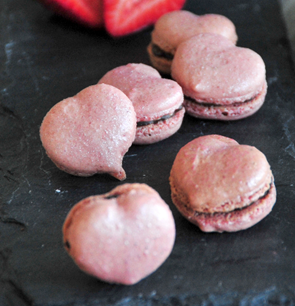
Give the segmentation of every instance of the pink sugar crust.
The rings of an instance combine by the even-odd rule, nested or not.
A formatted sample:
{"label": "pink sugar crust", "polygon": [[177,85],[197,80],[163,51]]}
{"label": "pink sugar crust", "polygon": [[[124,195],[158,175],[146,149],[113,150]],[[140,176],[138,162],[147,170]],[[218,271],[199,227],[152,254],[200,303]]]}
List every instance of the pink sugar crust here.
{"label": "pink sugar crust", "polygon": [[[254,147],[245,145],[239,145],[235,140],[218,135],[210,135],[197,138],[181,148],[176,157],[172,167],[169,180],[171,188],[172,200],[181,213],[194,223],[200,223],[205,228],[210,228],[210,219],[214,214],[216,220],[211,224],[212,228],[216,227],[220,223],[224,228],[232,226],[232,230],[246,226],[247,220],[250,227],[261,217],[262,219],[275,203],[275,191],[269,192],[267,196],[263,198],[270,188],[273,180],[272,172],[264,154]],[[254,212],[244,209],[253,203],[261,200],[263,207]],[[245,216],[241,219],[241,215],[234,214],[232,220],[229,216],[237,209],[240,209],[241,214],[251,214],[251,219]],[[236,218],[236,223],[230,223]],[[242,219],[244,225],[240,225]]]}
{"label": "pink sugar crust", "polygon": [[108,85],[94,85],[86,88],[73,97],[64,100],[56,104],[47,114],[43,120],[40,130],[40,137],[47,154],[57,167],[66,172],[74,175],[83,176],[89,176],[99,173],[108,173],[121,181],[127,177],[122,166],[122,160],[124,155],[132,144],[135,137],[136,125],[136,117],[132,103],[129,99],[123,92],[112,86]]}
{"label": "pink sugar crust", "polygon": [[[118,67],[108,72],[99,80],[99,84],[105,83],[116,87],[121,90],[129,97],[133,104],[136,114],[137,122],[157,120],[166,115],[173,114],[175,110],[179,108],[182,104],[184,99],[182,89],[175,81],[162,78],[156,69],[144,64],[135,64],[133,63]],[[137,127],[136,135],[134,144],[148,144],[160,141],[174,134],[181,126],[183,119],[184,111],[181,112],[171,120],[166,120],[156,124],[152,124],[142,127]]]}
{"label": "pink sugar crust", "polygon": [[175,225],[173,216],[168,206],[154,189],[144,184],[125,184],[117,187],[107,194],[89,197],[80,201],[70,211],[63,225],[63,237],[66,249],[69,254],[81,270],[106,282],[130,285],[135,284],[159,268],[171,253],[175,239]]}
{"label": "pink sugar crust", "polygon": [[252,99],[246,102],[239,103],[230,105],[225,105],[201,104],[196,101],[192,101],[188,99],[184,99],[184,106],[186,110],[186,113],[197,118],[203,119],[222,120],[226,121],[237,120],[245,118],[250,116],[257,112],[262,106],[265,100],[267,90],[267,86],[266,81],[261,92]]}
{"label": "pink sugar crust", "polygon": [[154,27],[152,34],[152,42],[167,52],[174,54],[176,49],[180,43],[196,35],[204,33],[213,33],[221,35],[228,39],[235,44],[237,41],[237,36],[235,26],[228,18],[222,15],[214,14],[208,14],[200,16],[184,10],[181,10],[168,13],[159,18]]}
{"label": "pink sugar crust", "polygon": [[185,95],[199,102],[222,105],[228,105],[243,102],[252,98],[259,94],[265,84],[266,75],[264,62],[260,56],[255,52],[246,48],[237,47],[231,42],[220,35],[207,33],[195,36],[179,45],[175,54],[171,69],[171,75],[181,86]]}

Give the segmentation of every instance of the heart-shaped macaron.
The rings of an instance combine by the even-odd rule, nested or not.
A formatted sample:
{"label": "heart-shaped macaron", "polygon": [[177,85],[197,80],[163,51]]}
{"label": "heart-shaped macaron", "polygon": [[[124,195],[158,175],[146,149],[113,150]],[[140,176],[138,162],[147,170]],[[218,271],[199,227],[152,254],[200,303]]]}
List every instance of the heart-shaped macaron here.
{"label": "heart-shaped macaron", "polygon": [[188,113],[196,117],[201,118],[225,120],[234,120],[243,118],[251,115],[257,111],[263,104],[267,89],[265,65],[261,57],[255,52],[247,48],[238,47],[228,40],[220,35],[207,33],[198,35],[180,44],[177,49],[172,65],[172,76],[182,87],[185,97],[185,106]]}
{"label": "heart-shaped macaron", "polygon": [[144,184],[124,184],[103,195],[89,197],[76,204],[69,213],[64,223],[63,230],[64,244],[67,251],[79,268],[85,272],[107,282],[130,285],[138,282],[159,268],[171,253],[175,238],[175,225],[173,216],[168,206],[154,189]]}
{"label": "heart-shaped macaron", "polygon": [[161,77],[157,70],[145,64],[133,64],[135,63],[115,68],[107,73],[100,79],[99,84],[104,83],[114,86],[121,90],[129,97],[133,104],[136,113],[137,121],[137,126],[134,144],[149,144],[157,142],[171,136],[178,131],[182,123],[184,114],[183,101],[183,93],[181,88],[175,81]]}
{"label": "heart-shaped macaron", "polygon": [[180,10],[168,13],[159,18],[155,25],[151,35],[151,42],[148,47],[148,52],[153,66],[161,72],[169,74],[172,60],[178,46],[182,42],[196,35],[203,33],[213,33],[221,35],[233,42],[235,44],[237,41],[237,36],[234,23],[225,16],[216,14],[196,15],[191,12],[183,10]]}
{"label": "heart-shaped macaron", "polygon": [[133,106],[128,97],[121,91],[113,86],[101,84],[87,87],[75,96],[64,100],[56,104],[47,114],[43,120],[40,130],[40,137],[47,154],[57,167],[64,171],[74,175],[85,176],[90,176],[97,173],[108,173],[121,181],[127,177],[122,166],[122,160],[124,155],[132,144],[135,136],[136,122],[136,118]]}
{"label": "heart-shaped macaron", "polygon": [[204,231],[235,231],[247,228],[255,224],[263,218],[271,211],[276,199],[276,191],[270,166],[264,154],[254,147],[246,145],[239,145],[235,140],[217,135],[209,135],[195,139],[183,147],[177,155],[172,168],[170,178],[172,200],[182,214],[189,220],[197,225]]}

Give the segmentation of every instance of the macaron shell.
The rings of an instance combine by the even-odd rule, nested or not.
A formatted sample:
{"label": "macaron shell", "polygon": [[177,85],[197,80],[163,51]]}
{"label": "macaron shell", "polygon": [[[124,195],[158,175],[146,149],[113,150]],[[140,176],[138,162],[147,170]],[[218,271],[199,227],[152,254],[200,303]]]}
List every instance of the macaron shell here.
{"label": "macaron shell", "polygon": [[136,117],[132,103],[126,95],[115,87],[107,85],[94,85],[88,87],[80,92],[75,96],[64,100],[58,103],[48,112],[43,121],[40,130],[40,135],[42,143],[48,156],[60,169],[73,175],[88,176],[98,173],[108,173],[120,180],[125,179],[126,175],[122,165],[123,156],[127,152],[135,137],[136,123]]}
{"label": "macaron shell", "polygon": [[231,121],[232,120],[239,120],[250,116],[257,112],[261,108],[264,103],[267,90],[267,84],[266,81],[264,86],[261,92],[252,99],[248,101],[240,103],[236,103],[233,105],[211,105],[199,103],[190,99],[186,98],[184,100],[184,104],[186,111],[186,113],[197,118],[203,119]]}
{"label": "macaron shell", "polygon": [[137,64],[133,63],[129,63],[129,64],[117,67],[109,71],[99,80],[98,84],[104,83],[115,87],[127,94],[143,80],[149,77],[156,78],[161,78],[161,76],[157,70],[150,66],[141,63]]}
{"label": "macaron shell", "polygon": [[167,114],[171,114],[178,108],[182,105],[184,100],[183,93],[181,88],[175,81],[167,79],[150,78],[146,78],[140,82],[137,86],[132,89],[127,95],[133,103],[137,118],[137,122],[144,121],[148,121],[158,119]]}
{"label": "macaron shell", "polygon": [[108,84],[116,87],[124,92],[129,97],[133,104],[137,117],[137,121],[148,121],[158,119],[165,115],[173,113],[175,109],[182,105],[183,101],[183,93],[181,88],[175,81],[162,78],[155,68],[143,64],[130,64],[118,67],[110,71],[100,79],[99,84],[102,83]]}
{"label": "macaron shell", "polygon": [[184,108],[180,110],[174,115],[170,118],[161,121],[156,124],[150,124],[145,126],[137,127],[136,137],[133,143],[139,145],[146,145],[154,143],[165,139],[169,137],[175,133],[179,130],[182,124],[183,119],[185,112]]}
{"label": "macaron shell", "polygon": [[186,205],[182,203],[175,193],[172,194],[173,202],[177,207],[181,214],[186,218],[192,223],[196,225],[204,232],[234,232],[247,229],[251,227],[259,222],[263,219],[271,212],[274,205],[276,201],[276,188],[273,182],[267,195],[248,206],[242,209],[238,209],[231,212],[225,213],[216,213],[212,214],[204,213],[197,213]]}
{"label": "macaron shell", "polygon": [[175,226],[173,217],[168,205],[162,200],[157,192],[145,184],[125,184],[115,188],[109,193],[99,196],[93,196],[85,199],[76,204],[69,213],[64,223],[63,230],[64,241],[66,249],[80,269],[91,275],[108,282],[129,285],[136,283],[156,270],[165,261],[172,251],[175,239]]}
{"label": "macaron shell", "polygon": [[171,69],[171,75],[180,85],[183,89],[184,95],[192,98],[199,102],[223,105],[229,105],[235,103],[243,102],[254,97],[261,92],[265,82],[265,66],[261,57],[255,52],[246,48],[237,47],[227,39],[218,34],[200,34],[184,42],[179,45],[175,54]]}
{"label": "macaron shell", "polygon": [[210,135],[197,138],[186,145],[180,150],[176,157],[171,170],[170,178],[170,182],[178,196],[182,198],[181,202],[187,203],[191,209],[201,213],[228,212],[238,208],[244,207],[255,201],[260,197],[264,195],[269,188],[272,176],[270,167],[263,153],[253,147],[245,145],[240,145],[234,141],[218,135]]}
{"label": "macaron shell", "polygon": [[174,54],[176,49],[180,43],[196,35],[203,33],[213,33],[222,35],[234,43],[237,43],[237,36],[235,26],[229,19],[224,16],[216,14],[208,14],[199,16],[185,10],[181,10],[168,13],[164,15],[156,22],[152,35],[152,42],[167,52]]}
{"label": "macaron shell", "polygon": [[[134,144],[138,144],[143,145],[158,142],[169,137],[178,131],[182,123],[185,110],[178,111],[182,106],[184,99],[182,88],[173,80],[162,78],[156,69],[144,64],[129,64],[127,65],[118,67],[110,71],[100,79],[99,84],[103,83],[112,85],[120,89],[129,97],[133,104],[136,114],[136,119],[138,123],[144,122],[149,124],[143,126],[137,125],[136,134]],[[173,117],[165,120],[163,118],[171,115]]]}

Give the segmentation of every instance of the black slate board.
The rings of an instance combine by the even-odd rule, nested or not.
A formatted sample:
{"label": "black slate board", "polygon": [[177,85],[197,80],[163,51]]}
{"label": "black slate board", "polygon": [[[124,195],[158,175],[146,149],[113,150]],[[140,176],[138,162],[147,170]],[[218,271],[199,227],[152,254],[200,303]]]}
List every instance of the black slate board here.
{"label": "black slate board", "polygon": [[[67,214],[73,205],[86,196],[104,193],[121,183],[107,175],[97,175],[90,178],[77,178],[62,172],[56,168],[46,155],[39,139],[39,127],[47,111],[56,103],[95,83],[110,69],[132,62],[149,64],[146,48],[150,39],[151,28],[130,36],[118,39],[111,38],[103,31],[89,31],[55,16],[36,1],[20,0],[6,0],[0,4],[0,180],[1,184],[0,221],[0,305],[51,305],[101,305],[105,306],[146,305],[293,305],[295,301],[295,191],[294,187],[295,151],[295,78],[285,31],[278,4],[275,0],[188,0],[185,8],[197,14],[216,13],[225,15],[235,23],[239,37],[238,45],[252,49],[263,57],[267,70],[268,92],[265,103],[261,110],[252,117],[236,122],[220,122],[199,120],[186,116],[183,125],[177,134],[166,140],[150,146],[132,146],[124,159],[123,165],[127,173],[127,183],[145,183],[156,189],[171,208],[176,222],[177,234],[175,246],[171,255],[157,271],[134,286],[110,285],[85,274],[78,269],[63,248],[61,227]],[[215,133],[233,138],[240,143],[255,146],[265,154],[272,167],[278,192],[277,203],[269,216],[251,229],[231,234],[203,233],[180,216],[171,201],[168,179],[173,160],[181,147],[198,136]]]}

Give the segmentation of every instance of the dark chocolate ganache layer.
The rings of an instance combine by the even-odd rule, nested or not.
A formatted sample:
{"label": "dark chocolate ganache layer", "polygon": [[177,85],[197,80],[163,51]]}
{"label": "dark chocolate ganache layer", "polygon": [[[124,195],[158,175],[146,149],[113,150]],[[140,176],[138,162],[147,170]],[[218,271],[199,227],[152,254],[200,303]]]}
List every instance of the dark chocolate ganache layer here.
{"label": "dark chocolate ganache layer", "polygon": [[152,124],[156,124],[160,122],[161,121],[163,121],[171,118],[177,114],[177,112],[178,112],[183,109],[183,105],[180,106],[180,107],[175,110],[172,114],[169,114],[165,115],[158,119],[149,121],[141,121],[137,122],[137,127],[147,126],[148,125]]}
{"label": "dark chocolate ganache layer", "polygon": [[156,57],[160,57],[164,58],[168,60],[172,60],[174,56],[172,56],[174,55],[168,52],[166,52],[163,50],[158,46],[154,44],[152,44],[152,52]]}

